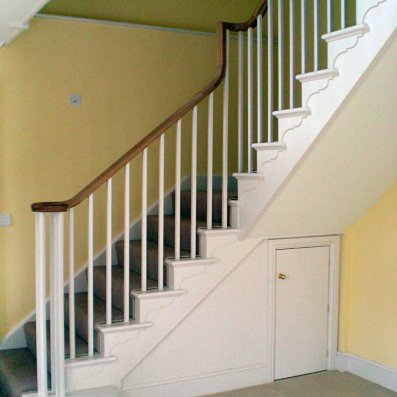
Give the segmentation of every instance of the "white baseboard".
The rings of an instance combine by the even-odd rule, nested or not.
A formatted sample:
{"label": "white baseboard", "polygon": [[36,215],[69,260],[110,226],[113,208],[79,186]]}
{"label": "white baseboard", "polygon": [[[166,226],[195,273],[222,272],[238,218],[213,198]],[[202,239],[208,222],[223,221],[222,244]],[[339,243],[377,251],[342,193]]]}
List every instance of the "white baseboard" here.
{"label": "white baseboard", "polygon": [[137,384],[132,387],[123,389],[121,395],[125,397],[193,397],[233,390],[268,383],[268,369],[266,364],[260,364],[255,366],[231,369],[223,371],[208,373],[190,377],[185,377],[161,381],[155,383]]}
{"label": "white baseboard", "polygon": [[394,391],[397,392],[397,370],[377,363],[350,353],[344,353],[338,352],[336,356],[336,369],[342,372],[349,372],[360,377]]}

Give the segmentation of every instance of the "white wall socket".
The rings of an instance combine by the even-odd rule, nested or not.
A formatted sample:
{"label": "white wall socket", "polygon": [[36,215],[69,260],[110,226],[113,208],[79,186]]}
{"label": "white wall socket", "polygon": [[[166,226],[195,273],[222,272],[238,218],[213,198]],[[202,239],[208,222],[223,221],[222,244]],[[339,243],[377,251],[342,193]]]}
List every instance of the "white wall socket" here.
{"label": "white wall socket", "polygon": [[81,95],[79,94],[71,94],[69,97],[69,102],[71,106],[75,107],[79,107],[81,104]]}
{"label": "white wall socket", "polygon": [[8,214],[0,213],[0,227],[12,226],[11,225],[11,214]]}

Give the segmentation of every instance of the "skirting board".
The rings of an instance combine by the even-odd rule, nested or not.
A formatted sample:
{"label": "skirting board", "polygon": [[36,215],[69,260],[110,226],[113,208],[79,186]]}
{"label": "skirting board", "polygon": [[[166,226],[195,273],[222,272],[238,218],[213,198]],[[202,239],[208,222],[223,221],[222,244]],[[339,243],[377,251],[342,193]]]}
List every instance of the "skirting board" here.
{"label": "skirting board", "polygon": [[268,377],[268,369],[266,363],[252,366],[240,368],[230,369],[223,371],[215,372],[189,377],[166,380],[150,384],[135,385],[134,388],[127,389],[123,389],[121,395],[123,397],[193,397],[233,390],[263,384],[269,382]]}
{"label": "skirting board", "polygon": [[349,372],[360,377],[384,387],[393,391],[397,392],[397,370],[377,363],[350,353],[346,353],[338,352],[336,355],[336,369],[342,372]]}

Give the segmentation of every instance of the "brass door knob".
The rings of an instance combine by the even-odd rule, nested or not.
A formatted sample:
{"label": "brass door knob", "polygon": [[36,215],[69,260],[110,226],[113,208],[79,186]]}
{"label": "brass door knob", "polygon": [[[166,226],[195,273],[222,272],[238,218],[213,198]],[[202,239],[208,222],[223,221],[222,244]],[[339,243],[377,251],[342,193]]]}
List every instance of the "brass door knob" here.
{"label": "brass door knob", "polygon": [[278,278],[282,280],[286,279],[287,277],[285,274],[281,273],[279,275],[278,273]]}

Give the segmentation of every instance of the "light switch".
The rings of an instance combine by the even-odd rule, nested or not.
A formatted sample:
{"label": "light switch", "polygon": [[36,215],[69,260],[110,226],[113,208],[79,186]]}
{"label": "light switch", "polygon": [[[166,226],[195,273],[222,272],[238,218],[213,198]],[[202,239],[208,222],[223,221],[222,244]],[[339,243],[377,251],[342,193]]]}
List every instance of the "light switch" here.
{"label": "light switch", "polygon": [[11,225],[11,214],[7,214],[1,213],[0,216],[0,227],[12,226]]}
{"label": "light switch", "polygon": [[79,107],[81,104],[81,95],[79,94],[71,94],[69,97],[69,102],[71,106],[75,107]]}

